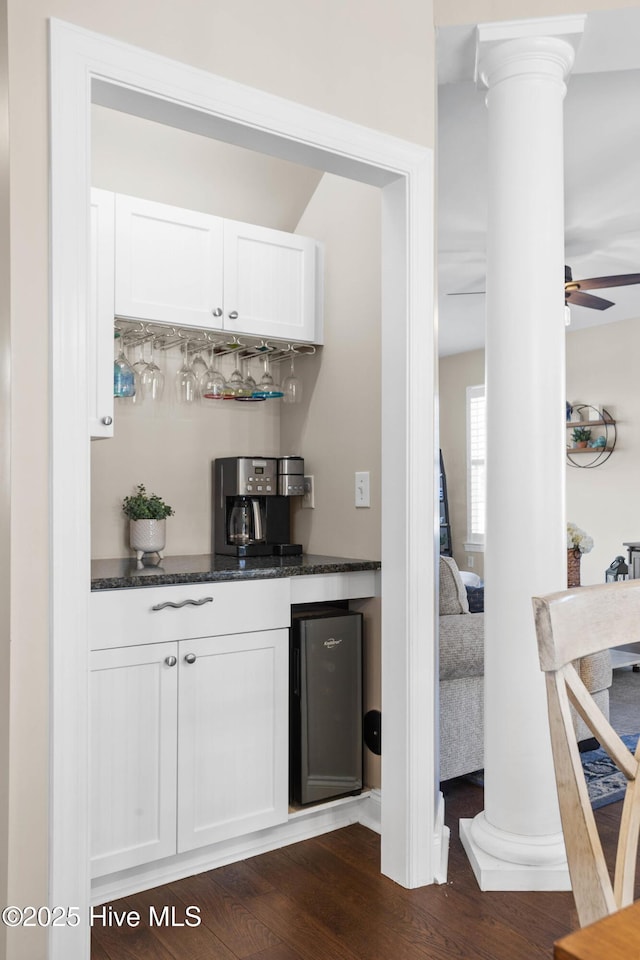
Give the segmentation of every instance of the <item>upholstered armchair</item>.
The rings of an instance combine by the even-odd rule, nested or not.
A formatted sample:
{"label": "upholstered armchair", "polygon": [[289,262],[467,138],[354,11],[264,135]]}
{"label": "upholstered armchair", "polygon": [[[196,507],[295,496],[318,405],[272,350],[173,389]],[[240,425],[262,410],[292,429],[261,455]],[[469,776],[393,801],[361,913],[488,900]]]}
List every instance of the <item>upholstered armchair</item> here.
{"label": "upholstered armchair", "polygon": [[453,558],[440,556],[439,634],[440,762],[440,779],[445,780],[473,772],[484,766],[484,613],[470,613],[466,590]]}
{"label": "upholstered armchair", "polygon": [[[484,764],[484,613],[470,613],[466,590],[455,562],[452,558],[440,556],[439,642],[440,752],[440,781],[470,773],[482,768]],[[576,666],[584,683],[605,716],[609,716],[609,690],[612,680],[609,652],[605,651],[582,659]],[[593,736],[580,718],[574,713],[574,723],[579,741]]]}

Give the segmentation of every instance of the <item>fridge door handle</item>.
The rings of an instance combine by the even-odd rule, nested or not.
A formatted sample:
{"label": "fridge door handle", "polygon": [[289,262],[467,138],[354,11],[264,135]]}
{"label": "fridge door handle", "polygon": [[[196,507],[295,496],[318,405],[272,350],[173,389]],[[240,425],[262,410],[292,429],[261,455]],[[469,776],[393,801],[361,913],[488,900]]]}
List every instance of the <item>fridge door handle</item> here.
{"label": "fridge door handle", "polygon": [[300,650],[297,648],[293,648],[293,695],[300,697]]}

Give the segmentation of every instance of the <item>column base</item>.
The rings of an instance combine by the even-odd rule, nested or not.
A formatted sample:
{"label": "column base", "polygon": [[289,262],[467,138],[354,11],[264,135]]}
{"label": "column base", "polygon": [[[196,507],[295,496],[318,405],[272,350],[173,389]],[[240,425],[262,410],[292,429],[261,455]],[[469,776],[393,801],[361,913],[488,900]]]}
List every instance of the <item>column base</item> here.
{"label": "column base", "polygon": [[[521,837],[525,844],[519,843],[517,836],[503,832],[500,837],[501,856],[495,856],[479,845],[476,836],[486,831],[491,834],[495,849],[498,832],[487,824],[483,812],[474,819],[459,820],[460,838],[481,891],[567,891],[572,889],[562,839],[541,837],[538,843],[535,837]],[[512,854],[513,860],[506,859]],[[523,862],[524,858],[533,862]]]}

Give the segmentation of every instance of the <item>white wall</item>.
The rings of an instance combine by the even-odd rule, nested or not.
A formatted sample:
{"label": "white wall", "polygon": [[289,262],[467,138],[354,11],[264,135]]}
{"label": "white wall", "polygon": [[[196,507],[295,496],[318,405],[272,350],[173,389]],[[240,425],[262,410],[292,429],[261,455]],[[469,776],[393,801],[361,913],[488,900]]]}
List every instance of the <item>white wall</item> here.
{"label": "white wall", "polygon": [[[617,422],[617,441],[615,450],[607,461],[592,469],[582,469],[568,465],[566,469],[567,519],[575,523],[594,538],[594,547],[591,553],[583,555],[581,566],[582,584],[603,582],[605,571],[616,555],[626,555],[625,541],[640,540],[640,512],[637,507],[637,490],[640,471],[640,390],[637,380],[637,358],[640,353],[640,319],[602,325],[568,333],[566,342],[567,382],[567,398],[572,403],[580,402],[605,406]],[[440,418],[441,440],[447,475],[454,541],[454,557],[463,566],[466,556],[460,544],[466,533],[466,510],[465,395],[467,386],[484,382],[484,351],[475,351],[440,359]],[[523,410],[523,422],[526,426],[526,404]]]}
{"label": "white wall", "polygon": [[637,359],[640,354],[640,319],[618,322],[571,333],[567,337],[567,394],[569,401],[604,405],[617,421],[617,439],[615,451],[605,463],[593,469],[567,468],[567,517],[593,537],[594,547],[591,553],[583,555],[581,566],[581,583],[599,583],[604,581],[604,572],[616,555],[627,556],[623,541],[640,540],[640,510],[638,506],[638,479],[640,475],[640,389],[637,376]]}
{"label": "white wall", "polygon": [[170,555],[195,555],[211,553],[211,464],[216,457],[242,455],[278,455],[280,451],[280,426],[279,401],[256,404],[216,401],[185,408],[172,401],[174,371],[178,365],[172,356],[165,389],[167,397],[157,404],[146,400],[140,408],[116,400],[114,439],[93,441],[91,461],[92,472],[91,523],[92,558],[128,557],[132,555],[128,543],[128,523],[121,510],[122,500],[140,483],[159,495],[174,508],[175,515],[168,519],[166,553]]}
{"label": "white wall", "polygon": [[276,229],[293,231],[322,175],[319,171],[114,110],[94,105],[91,118],[91,138],[92,184],[97,187]]}
{"label": "white wall", "polygon": [[[301,407],[282,407],[282,447],[284,452],[301,451],[305,457],[305,471],[315,476],[315,510],[298,509],[295,515],[295,534],[313,552],[360,558],[380,558],[380,406],[382,397],[380,343],[380,190],[325,174],[298,226],[298,232],[325,241],[325,345],[320,356],[302,359],[297,366],[304,374],[306,393]],[[371,471],[371,509],[354,507],[355,471]]]}
{"label": "white wall", "polygon": [[[10,417],[12,470],[11,535],[11,767],[2,771],[1,791],[9,791],[9,901],[21,904],[47,904],[49,706],[49,672],[48,537],[49,411],[48,374],[49,262],[48,84],[47,18],[53,16],[351,120],[430,146],[434,139],[434,36],[431,0],[399,0],[391,6],[384,0],[372,0],[367,5],[327,0],[320,6],[293,0],[240,0],[234,4],[217,0],[166,0],[162,3],[124,0],[9,0],[9,102],[11,129],[11,267],[12,406],[0,411],[5,423]],[[46,954],[46,931],[11,931],[8,953],[10,960],[41,960]]]}
{"label": "white wall", "polygon": [[437,26],[473,24],[484,22],[531,18],[559,16],[563,14],[580,14],[593,10],[613,10],[639,6],[634,0],[598,0],[587,2],[580,0],[528,0],[519,0],[517,7],[513,0],[434,0],[434,19]]}
{"label": "white wall", "polygon": [[[10,426],[8,414],[10,407],[10,258],[9,202],[10,198],[9,162],[8,66],[7,4],[4,0],[0,4],[0,225],[0,367],[2,374],[0,381],[0,457],[0,647],[5,665],[9,663],[11,630],[10,611],[11,588],[10,575]],[[10,759],[10,670],[3,670],[0,692],[0,771],[8,771]],[[0,863],[6,865],[8,861],[9,796],[5,788],[0,793]],[[4,867],[0,873],[0,902],[7,903],[7,871]],[[5,955],[6,930],[0,930],[0,957]],[[0,784],[4,780],[0,773]]]}

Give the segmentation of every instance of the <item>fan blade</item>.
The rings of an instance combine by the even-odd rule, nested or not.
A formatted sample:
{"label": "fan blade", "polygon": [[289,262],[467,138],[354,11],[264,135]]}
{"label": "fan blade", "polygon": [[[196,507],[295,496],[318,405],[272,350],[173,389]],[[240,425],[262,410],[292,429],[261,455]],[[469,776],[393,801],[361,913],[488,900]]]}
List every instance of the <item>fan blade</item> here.
{"label": "fan blade", "polygon": [[631,274],[626,274],[586,279],[577,281],[581,290],[604,289],[620,286],[629,285],[640,284],[640,273],[635,273]]}
{"label": "fan blade", "polygon": [[578,305],[599,310],[604,310],[614,305],[611,301],[585,293],[579,290],[570,290],[565,292],[565,302],[571,305]]}
{"label": "fan blade", "polygon": [[480,295],[484,295],[486,291],[464,291],[460,292],[451,292],[446,295],[453,296],[457,296]]}

